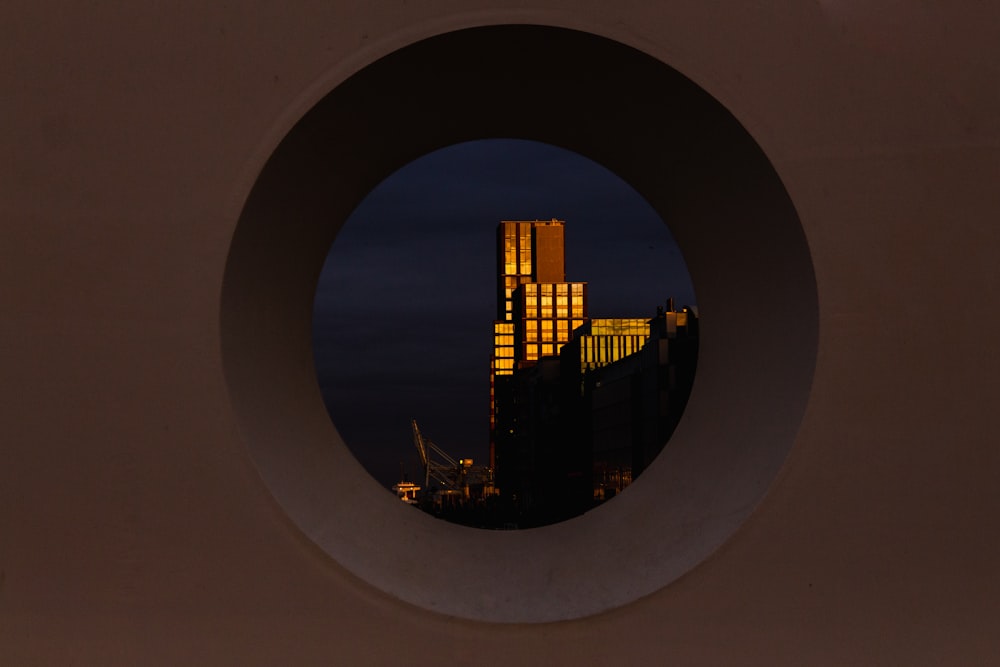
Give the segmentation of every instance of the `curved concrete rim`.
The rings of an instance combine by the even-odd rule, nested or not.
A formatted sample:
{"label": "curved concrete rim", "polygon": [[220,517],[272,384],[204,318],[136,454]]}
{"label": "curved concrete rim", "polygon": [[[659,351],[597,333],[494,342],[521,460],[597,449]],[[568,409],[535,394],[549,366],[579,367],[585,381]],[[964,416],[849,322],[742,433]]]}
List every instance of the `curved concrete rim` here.
{"label": "curved concrete rim", "polygon": [[[338,564],[394,597],[443,614],[490,622],[547,622],[583,617],[621,606],[666,586],[705,559],[732,535],[760,502],[793,445],[809,394],[817,347],[817,297],[809,251],[798,217],[776,171],[735,117],[689,79],[648,54],[599,36],[555,27],[503,25],[460,30],[417,41],[368,65],[333,89],[298,122],[272,154],[249,195],[232,240],[221,301],[222,350],[228,385],[243,439],[267,487],[296,526]],[[701,330],[698,376],[682,422],[664,452],[625,495],[583,517],[541,529],[502,533],[461,528],[413,511],[379,488],[350,454],[326,415],[314,374],[310,341],[313,292],[329,246],[354,206],[384,177],[420,155],[463,140],[511,136],[559,145],[601,163],[630,183],[665,218],[684,253],[699,299]]]}

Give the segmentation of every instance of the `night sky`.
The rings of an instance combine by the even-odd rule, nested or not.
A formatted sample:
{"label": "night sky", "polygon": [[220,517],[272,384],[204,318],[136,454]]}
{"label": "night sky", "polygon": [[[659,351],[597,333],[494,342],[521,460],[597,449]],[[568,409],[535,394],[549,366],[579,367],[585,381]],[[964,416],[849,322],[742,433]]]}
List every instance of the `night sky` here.
{"label": "night sky", "polygon": [[673,295],[678,305],[695,304],[694,293],[682,257],[665,224],[640,196],[612,172],[577,154],[536,142],[499,139],[458,144],[427,155],[407,165],[379,184],[353,213],[328,254],[314,301],[313,346],[319,383],[331,417],[354,454],[376,479],[387,486],[400,479],[401,462],[412,480],[422,479],[409,424],[415,418],[426,436],[455,457],[472,457],[477,464],[488,462],[488,377],[496,294],[495,229],[501,220],[565,219],[567,280],[589,282],[589,310],[592,317],[653,317],[657,306]]}

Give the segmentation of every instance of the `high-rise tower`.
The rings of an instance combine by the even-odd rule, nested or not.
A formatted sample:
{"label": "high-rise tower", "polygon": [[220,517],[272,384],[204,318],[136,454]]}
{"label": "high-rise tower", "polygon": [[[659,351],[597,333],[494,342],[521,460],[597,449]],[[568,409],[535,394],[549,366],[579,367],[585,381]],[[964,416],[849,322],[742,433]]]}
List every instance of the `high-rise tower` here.
{"label": "high-rise tower", "polygon": [[497,296],[498,320],[511,321],[513,309],[512,294],[519,286],[531,282],[565,282],[565,266],[564,221],[553,219],[549,221],[503,221],[497,227]]}
{"label": "high-rise tower", "polygon": [[565,279],[564,221],[553,219],[548,221],[502,221],[497,227],[497,318],[493,326],[494,340],[490,368],[490,467],[496,467],[497,394],[503,390],[504,377],[513,375],[515,367],[530,366],[543,357],[558,355],[562,345],[571,340],[573,329],[586,322],[586,282],[567,283]]}

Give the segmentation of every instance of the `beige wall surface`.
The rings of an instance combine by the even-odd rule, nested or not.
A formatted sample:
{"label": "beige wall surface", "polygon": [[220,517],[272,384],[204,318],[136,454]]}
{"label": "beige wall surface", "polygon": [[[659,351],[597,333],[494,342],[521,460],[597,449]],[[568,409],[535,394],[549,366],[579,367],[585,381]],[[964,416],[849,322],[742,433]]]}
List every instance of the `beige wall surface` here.
{"label": "beige wall surface", "polygon": [[[257,2],[235,4],[7,3],[0,7],[0,461],[0,664],[627,664],[990,664],[1000,659],[1000,509],[997,407],[1000,403],[1000,310],[1000,8],[989,3],[815,2],[728,3],[575,1]],[[798,213],[815,272],[818,324],[814,374],[793,446],[767,494],[739,530],[706,560],[660,590],[601,613],[557,622],[500,623],[451,617],[400,600],[323,551],[312,527],[296,524],[261,476],[225,350],[220,314],[231,241],[254,182],[282,138],[322,96],[373,61],[416,41],[458,29],[497,24],[537,24],[582,30],[627,44],[679,70],[729,109],[769,157]],[[287,439],[310,438],[312,423],[288,423]],[[375,483],[357,480],[362,499]],[[416,567],[401,577],[430,576]]]}

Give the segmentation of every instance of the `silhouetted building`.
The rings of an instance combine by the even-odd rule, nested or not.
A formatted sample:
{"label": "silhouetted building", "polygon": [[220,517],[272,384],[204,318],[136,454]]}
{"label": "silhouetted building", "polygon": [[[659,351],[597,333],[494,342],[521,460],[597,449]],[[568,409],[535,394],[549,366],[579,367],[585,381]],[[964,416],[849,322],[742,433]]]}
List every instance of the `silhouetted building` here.
{"label": "silhouetted building", "polygon": [[490,368],[490,462],[508,518],[523,526],[544,525],[576,516],[624,489],[657,455],[676,426],[690,390],[697,353],[696,315],[692,309],[674,310],[672,300],[652,318],[588,318],[587,283],[565,281],[564,222],[554,221],[503,221],[498,228],[498,318],[493,325],[494,340]]}
{"label": "silhouetted building", "polygon": [[677,312],[669,303],[668,310],[660,309],[656,317],[648,321],[649,337],[637,352],[617,359],[606,365],[586,368],[581,385],[582,398],[590,418],[590,446],[593,456],[593,494],[596,501],[609,499],[629,485],[635,477],[642,473],[660,452],[675,430],[690,394],[697,362],[697,314],[689,307]]}

